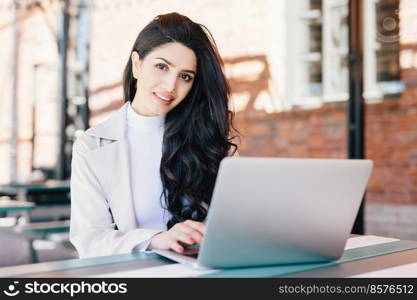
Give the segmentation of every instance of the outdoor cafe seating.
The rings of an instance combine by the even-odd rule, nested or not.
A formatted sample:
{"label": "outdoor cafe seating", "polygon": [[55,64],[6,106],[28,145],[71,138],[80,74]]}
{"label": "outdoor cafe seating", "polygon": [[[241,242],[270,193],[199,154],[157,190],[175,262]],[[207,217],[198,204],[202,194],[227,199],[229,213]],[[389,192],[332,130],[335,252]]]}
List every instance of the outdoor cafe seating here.
{"label": "outdoor cafe seating", "polygon": [[8,256],[1,258],[2,266],[49,261],[76,257],[76,253],[69,241],[69,226],[70,208],[69,185],[69,181],[57,181],[49,180],[43,182],[20,184],[10,184],[0,186],[0,233],[3,242],[1,256]]}

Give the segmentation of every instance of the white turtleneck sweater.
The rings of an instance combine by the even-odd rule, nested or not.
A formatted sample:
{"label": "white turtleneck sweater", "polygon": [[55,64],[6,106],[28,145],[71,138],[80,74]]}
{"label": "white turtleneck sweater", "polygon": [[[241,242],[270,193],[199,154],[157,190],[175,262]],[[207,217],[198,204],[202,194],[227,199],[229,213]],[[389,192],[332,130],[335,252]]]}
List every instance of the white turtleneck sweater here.
{"label": "white turtleneck sweater", "polygon": [[170,217],[169,212],[162,207],[160,198],[162,191],[162,184],[160,176],[160,163],[162,155],[162,144],[164,129],[165,115],[149,117],[137,114],[129,104],[127,115],[127,134],[128,138],[131,168],[130,167],[131,176],[132,196],[133,196],[136,220],[140,228],[155,229],[163,231],[167,229],[166,224]]}

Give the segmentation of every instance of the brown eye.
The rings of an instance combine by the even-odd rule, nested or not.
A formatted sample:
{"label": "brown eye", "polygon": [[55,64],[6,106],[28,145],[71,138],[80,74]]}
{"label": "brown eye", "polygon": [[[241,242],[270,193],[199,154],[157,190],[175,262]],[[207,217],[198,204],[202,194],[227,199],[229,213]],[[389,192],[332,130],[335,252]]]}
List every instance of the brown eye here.
{"label": "brown eye", "polygon": [[186,74],[182,74],[181,77],[184,81],[189,82],[193,79],[190,75]]}
{"label": "brown eye", "polygon": [[160,70],[166,70],[167,69],[167,65],[160,63],[159,63],[155,65],[156,68]]}

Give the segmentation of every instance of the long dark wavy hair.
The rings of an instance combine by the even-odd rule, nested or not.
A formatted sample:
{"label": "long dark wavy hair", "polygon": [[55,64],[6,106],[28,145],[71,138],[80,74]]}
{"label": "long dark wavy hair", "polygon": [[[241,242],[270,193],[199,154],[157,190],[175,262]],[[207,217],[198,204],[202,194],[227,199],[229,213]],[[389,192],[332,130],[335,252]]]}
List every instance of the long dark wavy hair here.
{"label": "long dark wavy hair", "polygon": [[[140,59],[144,59],[156,47],[172,42],[178,42],[194,51],[197,59],[197,70],[192,87],[186,98],[166,115],[160,173],[163,189],[161,197],[164,207],[173,215],[166,225],[168,229],[177,223],[190,219],[197,221],[203,221],[208,213],[205,207],[209,206],[220,162],[224,157],[234,154],[237,150],[237,145],[231,141],[238,136],[238,132],[233,126],[233,113],[229,108],[229,99],[230,89],[222,69],[223,63],[214,40],[208,29],[203,25],[195,23],[188,18],[177,13],[171,13],[157,16],[141,31],[135,41],[132,50],[138,52]],[[124,71],[123,82],[125,102],[133,101],[136,91],[136,81],[132,73],[132,63],[130,57]]]}

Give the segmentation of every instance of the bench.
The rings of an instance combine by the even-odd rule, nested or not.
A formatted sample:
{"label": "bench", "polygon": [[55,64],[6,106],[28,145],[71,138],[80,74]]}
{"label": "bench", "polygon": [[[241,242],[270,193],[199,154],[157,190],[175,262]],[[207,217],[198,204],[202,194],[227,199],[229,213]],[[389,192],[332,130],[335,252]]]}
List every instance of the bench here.
{"label": "bench", "polygon": [[35,239],[39,239],[48,240],[51,235],[58,233],[69,232],[70,224],[70,220],[66,220],[62,221],[35,222],[16,225],[13,229],[16,233],[24,234],[28,239],[30,244],[30,253],[32,264],[38,262],[38,257],[35,249],[33,243]]}

